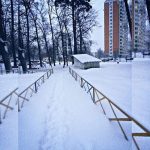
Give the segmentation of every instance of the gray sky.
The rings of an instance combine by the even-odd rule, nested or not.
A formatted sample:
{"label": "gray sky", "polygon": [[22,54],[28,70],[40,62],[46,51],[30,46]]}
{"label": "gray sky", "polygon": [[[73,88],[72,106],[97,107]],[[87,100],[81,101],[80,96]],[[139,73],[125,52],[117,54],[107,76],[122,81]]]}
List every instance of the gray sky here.
{"label": "gray sky", "polygon": [[99,48],[101,48],[103,51],[104,47],[104,1],[106,0],[91,0],[91,5],[92,3],[93,8],[97,10],[99,15],[98,18],[99,25],[103,26],[101,27],[97,27],[94,29],[92,34],[91,37],[94,42],[94,45],[92,47],[92,51],[95,51]]}

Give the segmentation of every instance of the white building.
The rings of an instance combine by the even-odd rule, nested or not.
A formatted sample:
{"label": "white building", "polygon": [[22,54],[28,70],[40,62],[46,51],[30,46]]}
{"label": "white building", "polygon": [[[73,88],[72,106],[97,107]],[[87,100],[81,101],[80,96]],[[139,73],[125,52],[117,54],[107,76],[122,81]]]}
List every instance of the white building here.
{"label": "white building", "polygon": [[73,55],[74,61],[74,66],[81,69],[98,68],[100,67],[100,64],[101,60],[87,54],[76,54],[78,55]]}

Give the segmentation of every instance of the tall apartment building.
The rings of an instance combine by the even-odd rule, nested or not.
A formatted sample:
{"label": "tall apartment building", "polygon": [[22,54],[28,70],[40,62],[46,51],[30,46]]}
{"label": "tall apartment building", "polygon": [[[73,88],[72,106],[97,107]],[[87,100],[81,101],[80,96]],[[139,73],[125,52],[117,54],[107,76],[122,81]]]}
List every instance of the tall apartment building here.
{"label": "tall apartment building", "polygon": [[133,34],[132,42],[133,50],[137,51],[141,51],[146,49],[145,36],[146,38],[146,20],[147,14],[146,16],[145,0],[132,0],[132,36]]}
{"label": "tall apartment building", "polygon": [[127,17],[125,9],[125,6],[123,0],[106,0],[104,4],[104,22],[105,42],[105,54],[112,56],[117,55],[126,56],[128,52],[128,24]]}

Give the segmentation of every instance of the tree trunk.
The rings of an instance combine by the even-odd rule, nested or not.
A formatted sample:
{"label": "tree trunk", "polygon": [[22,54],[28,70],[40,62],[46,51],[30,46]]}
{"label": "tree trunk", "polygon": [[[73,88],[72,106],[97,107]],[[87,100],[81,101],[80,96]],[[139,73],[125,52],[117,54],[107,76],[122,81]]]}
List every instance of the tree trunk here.
{"label": "tree trunk", "polygon": [[68,46],[70,51],[70,55],[73,55],[72,49],[71,36],[70,36],[66,23],[65,25],[64,23],[67,34],[68,40]]}
{"label": "tree trunk", "polygon": [[82,30],[80,25],[79,23],[79,28],[80,36],[79,34],[80,38],[80,54],[84,53],[83,52],[83,48],[82,50],[83,44],[83,43]]}
{"label": "tree trunk", "polygon": [[49,11],[48,9],[49,16],[50,26],[52,37],[52,42],[53,56],[53,61],[55,67],[55,62],[56,56],[55,51],[54,38],[54,34],[53,27],[52,23],[51,12],[49,4],[48,5],[49,9],[48,7]]}
{"label": "tree trunk", "polygon": [[61,23],[58,15],[57,8],[55,6],[55,9],[58,21],[60,30],[61,40],[62,45],[63,57],[64,64],[63,67],[65,67],[66,63],[65,55],[64,44],[64,37]]}
{"label": "tree trunk", "polygon": [[13,0],[11,0],[11,45],[13,56],[14,63],[14,67],[17,67],[17,63],[16,54],[16,50],[14,40],[14,5],[13,7],[14,3],[13,5]]}
{"label": "tree trunk", "polygon": [[4,31],[3,17],[2,4],[2,0],[0,0],[0,53],[2,56],[3,61],[5,66],[6,73],[9,73],[10,72],[12,68],[11,67],[10,59],[8,49],[6,45],[6,37]]}
{"label": "tree trunk", "polygon": [[40,66],[43,67],[41,53],[41,48],[40,44],[38,31],[37,27],[37,23],[35,19],[34,21],[36,32],[37,41],[39,53]]}
{"label": "tree trunk", "polygon": [[25,50],[24,49],[22,35],[21,30],[20,15],[20,0],[18,3],[18,56],[20,61],[20,65],[22,66],[23,73],[26,73],[27,72],[27,68],[25,54]]}
{"label": "tree trunk", "polygon": [[64,36],[62,30],[61,32],[61,37],[62,43],[61,41],[62,45],[63,57],[64,64],[63,67],[65,67],[66,63],[65,57],[64,44]]}
{"label": "tree trunk", "polygon": [[51,62],[49,49],[48,46],[47,39],[45,31],[43,31],[43,33],[45,44],[47,54],[49,63],[50,67],[51,66]]}
{"label": "tree trunk", "polygon": [[128,2],[128,0],[124,0],[126,11],[129,25],[130,33],[132,39],[132,25],[130,13]]}
{"label": "tree trunk", "polygon": [[150,23],[150,0],[146,0],[147,9],[149,20],[149,25]]}
{"label": "tree trunk", "polygon": [[74,54],[77,54],[78,53],[77,48],[77,42],[76,29],[76,23],[75,10],[74,0],[72,2],[72,15],[73,29],[74,43]]}
{"label": "tree trunk", "polygon": [[26,8],[26,14],[27,28],[27,52],[29,65],[29,69],[33,68],[32,67],[31,60],[30,47],[30,36],[29,38],[30,34],[29,21],[28,8]]}
{"label": "tree trunk", "polygon": [[85,48],[85,53],[87,53],[87,48],[85,42],[83,40],[84,50]]}

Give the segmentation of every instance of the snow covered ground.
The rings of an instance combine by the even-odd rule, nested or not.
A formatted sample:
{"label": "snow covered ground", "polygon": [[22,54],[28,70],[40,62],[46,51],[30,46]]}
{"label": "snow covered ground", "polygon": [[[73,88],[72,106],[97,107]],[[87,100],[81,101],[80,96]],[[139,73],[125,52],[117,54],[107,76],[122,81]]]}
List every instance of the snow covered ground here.
{"label": "snow covered ground", "polygon": [[[75,71],[88,81],[99,90],[107,96],[125,111],[132,116],[142,124],[149,130],[150,130],[150,103],[149,99],[150,95],[150,87],[149,89],[150,81],[150,68],[149,70],[150,63],[150,59],[148,58],[142,59],[144,58],[137,58],[131,63],[127,63],[123,62],[119,64],[112,62],[105,63],[101,63],[101,68],[97,69],[93,69],[83,70],[75,68],[74,69]],[[145,150],[145,149],[149,149],[150,145],[150,144],[148,144],[150,140],[150,138],[140,138],[139,143],[140,141],[140,146]],[[143,132],[138,128],[134,125],[133,124],[132,128],[134,132]]]}
{"label": "snow covered ground", "polygon": [[76,69],[78,68],[73,68],[76,72],[84,78],[90,83],[94,86],[100,91],[108,97],[124,110],[129,113],[132,114],[131,110],[132,110],[132,69],[132,65],[129,61],[129,63],[122,63],[118,64],[115,62],[104,62],[106,63],[101,63],[101,68],[94,68],[86,70]]}
{"label": "snow covered ground", "polygon": [[18,93],[22,91],[31,84],[35,81],[41,76],[45,73],[41,72],[40,73],[26,74],[22,74],[20,75],[16,74],[0,75],[0,101],[3,98],[16,88],[19,88],[17,92],[18,92]]}
{"label": "snow covered ground", "polygon": [[18,75],[18,86],[19,84],[18,88],[19,86],[18,93],[20,93],[21,92],[30,85],[43,75],[45,72],[37,72],[39,73],[28,74],[24,74]]}
{"label": "snow covered ground", "polygon": [[150,68],[149,70],[150,63],[150,59],[148,58],[142,59],[144,58],[138,58],[133,61],[133,63],[128,63],[122,62],[124,63],[117,64],[113,62],[103,63],[101,63],[101,68],[95,69],[82,70],[80,69],[74,68],[76,72],[77,72],[98,89],[107,96],[111,99],[124,110],[144,125],[150,130],[150,103],[149,99],[150,95],[150,87],[149,89],[150,81]]}
{"label": "snow covered ground", "polygon": [[[80,87],[68,73],[68,68],[62,70],[58,69],[55,70],[55,75],[52,75],[48,81],[42,86],[40,91],[35,95],[31,98],[30,102],[25,104],[25,106],[19,114],[18,119],[18,126],[16,126],[16,131],[14,137],[18,137],[16,141],[10,142],[7,137],[12,137],[11,131],[4,134],[0,134],[0,139],[5,138],[0,145],[0,149],[12,150],[12,146],[14,148],[13,150],[17,149],[17,143],[19,150],[26,150],[30,149],[35,150],[91,150],[108,150],[117,150],[124,149],[126,150],[131,148],[131,142],[127,142],[124,138],[122,134],[115,125],[110,123],[101,112],[99,106],[94,105],[90,98],[90,96],[82,89]],[[6,131],[6,127],[9,128],[11,127],[1,125],[1,130]],[[11,144],[6,145],[6,141]]]}
{"label": "snow covered ground", "polygon": [[137,120],[139,120],[145,126],[150,130],[150,59],[146,59],[147,58],[143,59],[135,59],[135,61],[133,61],[132,70],[132,110],[133,116],[135,116]]}
{"label": "snow covered ground", "polygon": [[10,74],[6,75],[0,75],[0,100],[3,98],[16,88],[18,87],[18,75],[16,74]]}
{"label": "snow covered ground", "polygon": [[[135,149],[134,145],[131,141],[131,132],[132,128],[131,123],[125,123],[123,126],[129,138],[129,142],[125,140],[117,124],[113,122],[109,122],[107,118],[103,114],[100,106],[93,104],[89,94],[87,94],[71,76],[69,73],[68,68],[63,69],[62,66],[57,66],[54,70],[54,74],[43,84],[37,94],[34,95],[30,100],[30,102],[26,103],[20,113],[18,114],[16,110],[11,113],[6,120],[0,127],[0,150],[31,150],[95,150],[126,150]],[[102,92],[120,106],[124,110],[135,117],[135,118],[141,122],[149,129],[150,116],[149,101],[148,102],[149,92],[150,71],[148,69],[150,64],[149,60],[140,61],[138,59],[131,63],[101,63],[101,68],[97,69],[80,70],[76,68],[73,69],[90,82]],[[42,75],[38,74],[36,76],[26,75],[18,77],[19,84],[26,87]],[[150,144],[149,140],[144,139],[138,139],[141,150],[149,150]]]}

